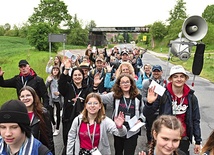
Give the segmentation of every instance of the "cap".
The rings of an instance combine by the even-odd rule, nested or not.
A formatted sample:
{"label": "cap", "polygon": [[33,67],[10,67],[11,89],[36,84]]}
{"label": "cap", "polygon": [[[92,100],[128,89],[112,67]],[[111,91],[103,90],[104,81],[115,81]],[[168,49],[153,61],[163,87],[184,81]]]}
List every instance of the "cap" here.
{"label": "cap", "polygon": [[152,69],[152,71],[159,70],[157,71],[162,71],[162,67],[159,65],[154,65]]}
{"label": "cap", "polygon": [[121,55],[127,54],[128,55],[129,54],[128,51],[124,50],[125,51],[122,51]]}
{"label": "cap", "polygon": [[20,60],[19,63],[19,67],[23,65],[25,65],[30,64],[25,60]]}
{"label": "cap", "polygon": [[178,73],[182,73],[187,76],[188,79],[189,77],[186,72],[184,68],[180,65],[176,65],[172,67],[171,66],[169,78],[167,79],[170,79],[172,75]]}
{"label": "cap", "polygon": [[100,57],[97,57],[96,59],[96,63],[98,61],[103,61],[101,62],[105,61]]}
{"label": "cap", "polygon": [[23,124],[30,125],[30,120],[29,118],[27,109],[25,104],[19,100],[10,100],[6,102],[1,106],[0,113],[0,123],[19,123]]}
{"label": "cap", "polygon": [[86,69],[90,69],[89,64],[90,63],[82,63],[78,66],[80,66],[80,68]]}

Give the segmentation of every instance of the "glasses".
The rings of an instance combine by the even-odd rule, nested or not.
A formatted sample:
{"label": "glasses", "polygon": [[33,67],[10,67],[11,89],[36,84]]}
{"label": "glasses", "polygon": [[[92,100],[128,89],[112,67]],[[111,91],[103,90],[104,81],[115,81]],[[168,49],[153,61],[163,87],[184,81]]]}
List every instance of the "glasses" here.
{"label": "glasses", "polygon": [[121,85],[129,85],[131,83],[128,81],[126,82],[120,82]]}
{"label": "glasses", "polygon": [[98,102],[87,102],[88,105],[95,105],[95,106],[99,104]]}
{"label": "glasses", "polygon": [[20,99],[23,99],[28,98],[28,99],[32,97],[32,95],[28,94],[27,95],[23,96],[25,95],[20,96]]}

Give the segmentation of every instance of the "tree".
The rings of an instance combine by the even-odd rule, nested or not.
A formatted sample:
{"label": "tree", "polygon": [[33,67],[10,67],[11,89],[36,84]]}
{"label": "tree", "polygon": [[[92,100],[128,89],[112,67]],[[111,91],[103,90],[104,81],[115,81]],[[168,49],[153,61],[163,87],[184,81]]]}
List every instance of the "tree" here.
{"label": "tree", "polygon": [[94,20],[92,20],[86,25],[86,29],[89,31],[93,30],[91,29],[94,28],[96,27],[96,24]]}
{"label": "tree", "polygon": [[175,21],[179,19],[182,20],[186,19],[187,17],[186,13],[186,9],[185,5],[186,3],[182,0],[177,0],[177,3],[174,7],[174,9],[170,10],[170,17],[166,20],[168,21],[170,25],[174,23]]}
{"label": "tree", "polygon": [[167,35],[167,30],[165,25],[160,21],[159,21],[157,22],[156,22],[151,26],[150,31],[151,34],[154,39],[161,40]]}
{"label": "tree", "polygon": [[214,24],[214,5],[208,5],[205,9],[203,13],[202,12],[202,16],[206,21],[211,23]]}
{"label": "tree", "polygon": [[39,23],[43,23],[41,22],[48,23],[52,26],[54,26],[54,25],[59,27],[62,23],[64,27],[65,26],[69,26],[71,25],[71,21],[72,17],[68,14],[67,6],[63,1],[57,0],[41,0],[38,8],[34,8],[34,12],[33,14],[28,20],[30,24]]}
{"label": "tree", "polygon": [[[52,28],[48,23],[37,23],[39,24],[34,24],[29,27],[28,32],[28,37],[29,43],[30,45],[35,47],[37,50],[42,51],[49,51],[49,47],[48,36],[50,33],[60,33],[56,31],[56,28]],[[52,43],[51,49],[56,52],[58,50],[59,44],[60,43]]]}

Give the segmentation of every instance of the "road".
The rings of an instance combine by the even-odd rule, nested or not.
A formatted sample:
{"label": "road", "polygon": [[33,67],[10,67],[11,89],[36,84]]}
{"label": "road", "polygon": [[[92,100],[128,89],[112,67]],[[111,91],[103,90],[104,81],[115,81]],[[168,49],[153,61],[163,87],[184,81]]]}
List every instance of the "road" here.
{"label": "road", "polygon": [[[214,104],[212,96],[214,95],[214,84],[207,80],[198,76],[197,75],[195,82],[195,84],[193,88],[195,91],[196,96],[198,97],[200,109],[201,117],[201,123],[202,135],[203,143],[204,143],[211,132],[214,128],[214,118],[212,113],[214,109]],[[162,66],[163,70],[164,74],[163,72],[164,77],[168,77],[169,71],[172,66],[172,64],[161,60],[159,57],[163,56],[163,57],[167,56],[163,54],[153,55],[156,54],[151,51],[148,51],[148,52],[144,54],[143,61],[144,65],[145,63],[149,63],[152,65],[158,64]],[[137,155],[138,152],[142,150],[146,150],[146,141],[145,130],[143,127],[141,136],[139,136],[138,140],[138,144],[136,150],[136,155]],[[62,150],[63,146],[62,138],[62,134],[61,132],[58,136],[54,137],[56,151],[56,155],[61,155]],[[111,146],[112,155],[114,154],[113,140],[112,135],[109,135],[109,139]],[[191,87],[193,76],[189,71],[188,74],[190,78],[187,82],[187,84]],[[111,116],[112,109],[108,105],[107,110],[107,116]],[[81,54],[85,51],[81,51],[78,50],[73,52]],[[190,154],[194,154],[193,153],[192,151],[193,149],[191,145]]]}

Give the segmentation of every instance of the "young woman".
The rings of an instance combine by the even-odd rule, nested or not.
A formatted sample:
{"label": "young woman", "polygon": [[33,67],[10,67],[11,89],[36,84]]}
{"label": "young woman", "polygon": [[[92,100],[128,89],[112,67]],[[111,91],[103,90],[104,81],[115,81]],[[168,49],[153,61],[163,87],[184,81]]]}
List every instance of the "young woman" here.
{"label": "young woman", "polygon": [[62,63],[61,57],[57,55],[57,56],[54,57],[54,61],[51,57],[47,64],[46,69],[46,73],[50,74],[52,70],[53,66],[57,66],[61,69],[59,70],[62,71],[63,64]]}
{"label": "young woman", "polygon": [[22,88],[19,93],[19,99],[26,105],[28,113],[30,120],[30,125],[33,136],[43,143],[46,146],[50,149],[53,154],[55,153],[54,147],[53,134],[51,122],[49,113],[48,113],[47,109],[44,108],[38,97],[38,96],[33,88],[29,86],[26,86]]}
{"label": "young woman", "polygon": [[[53,135],[56,136],[59,134],[60,119],[60,113],[63,102],[63,98],[59,92],[58,89],[58,81],[60,77],[60,68],[57,66],[53,66],[52,71],[51,69],[51,74],[47,77],[46,82],[46,87],[48,88],[49,92],[49,97],[50,101],[49,102],[51,106],[50,111],[51,121],[54,126],[54,131]],[[54,114],[54,105],[56,108],[56,115],[57,121],[55,121]]]}
{"label": "young woman", "polygon": [[[82,69],[78,67],[77,68],[73,68],[71,74],[71,82],[68,82],[68,78],[70,78],[68,74],[68,70],[70,67],[70,63],[66,63],[65,65],[65,69],[61,75],[60,74],[60,78],[58,82],[59,86],[58,88],[60,93],[64,98],[63,111],[62,121],[63,129],[63,140],[65,147],[66,148],[68,133],[74,118],[79,115],[82,111],[84,107],[84,101],[87,95],[93,90],[92,88],[90,89],[85,83],[83,79],[84,78],[84,74]],[[64,151],[66,150],[65,148]]]}
{"label": "young woman", "polygon": [[209,137],[208,138],[208,139],[202,149],[201,154],[202,155],[213,155],[214,153],[214,130],[213,130]]}
{"label": "young woman", "polygon": [[0,154],[3,155],[52,155],[52,154],[49,149],[45,146],[38,140],[32,136],[30,125],[30,118],[29,120],[27,109],[24,103],[18,100],[10,100],[5,103],[1,106],[0,113]]}
{"label": "young woman", "polygon": [[[139,92],[136,86],[134,78],[131,75],[127,74],[122,74],[118,76],[114,85],[111,92],[110,93],[101,95],[102,101],[107,104],[112,104],[113,108],[113,116],[118,116],[119,112],[123,112],[126,118],[124,124],[126,127],[128,131],[130,128],[128,121],[134,117],[135,116],[136,116],[138,120],[134,123],[138,123],[144,121],[144,117],[142,114],[143,105],[142,101],[142,97]],[[133,135],[131,137],[127,136],[122,137],[114,136],[114,140],[115,154],[118,155],[122,155],[124,151],[124,155],[134,155],[137,144],[138,135],[140,134],[140,130]],[[95,88],[97,84],[95,79],[94,87],[95,85]]]}
{"label": "young woman", "polygon": [[[152,141],[149,147],[149,150],[147,155],[185,155],[185,153],[179,150],[178,149],[183,131],[183,128],[181,123],[175,116],[167,115],[162,115],[156,119],[153,123],[152,130]],[[139,153],[139,155],[146,155],[146,153],[142,151],[142,152]]]}
{"label": "young woman", "polygon": [[119,136],[125,136],[127,131],[125,127],[126,126],[123,126],[124,119],[124,115],[121,111],[117,117],[115,117],[114,121],[106,116],[105,113],[104,107],[100,97],[99,94],[95,93],[90,93],[87,97],[85,101],[85,104],[83,112],[78,116],[74,119],[73,123],[68,135],[67,154],[83,155],[84,154],[91,155],[93,150],[99,152],[103,155],[107,155],[111,154],[110,149],[110,147],[108,139],[108,133],[110,133]]}

